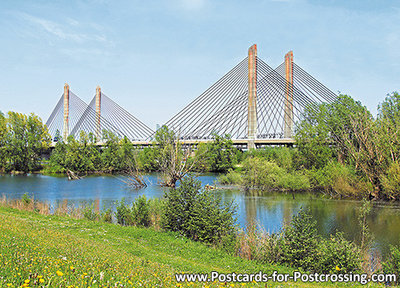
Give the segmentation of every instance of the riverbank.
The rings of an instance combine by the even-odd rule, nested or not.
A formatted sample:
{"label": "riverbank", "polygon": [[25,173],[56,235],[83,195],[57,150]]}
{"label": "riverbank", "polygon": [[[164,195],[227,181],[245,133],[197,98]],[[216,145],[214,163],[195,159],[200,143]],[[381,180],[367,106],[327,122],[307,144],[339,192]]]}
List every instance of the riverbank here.
{"label": "riverbank", "polygon": [[[260,271],[271,273],[276,270],[280,273],[293,273],[292,269],[280,266],[263,264],[232,256],[224,252],[197,242],[191,241],[174,233],[158,232],[151,228],[125,227],[113,224],[89,221],[82,219],[78,220],[63,216],[47,216],[0,206],[0,255],[2,266],[1,287],[20,287],[24,282],[34,287],[152,287],[157,285],[167,287],[265,287],[265,284],[255,283],[205,283],[175,282],[174,273],[210,273],[216,271],[223,273],[256,273]],[[296,283],[280,283],[279,287],[320,287],[322,284]],[[375,287],[371,283],[359,287]],[[331,283],[325,283],[325,287],[336,286]]]}

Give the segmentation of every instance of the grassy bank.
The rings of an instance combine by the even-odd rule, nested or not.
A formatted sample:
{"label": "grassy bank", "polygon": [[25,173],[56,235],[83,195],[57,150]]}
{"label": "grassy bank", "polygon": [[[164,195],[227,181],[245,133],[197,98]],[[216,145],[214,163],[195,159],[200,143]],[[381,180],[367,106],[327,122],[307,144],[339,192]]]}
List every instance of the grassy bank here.
{"label": "grassy bank", "polygon": [[[150,228],[124,227],[113,224],[73,219],[69,217],[44,215],[0,206],[0,261],[1,265],[0,276],[0,287],[9,287],[74,287],[175,287],[179,286],[208,287],[232,286],[265,287],[265,284],[251,283],[242,284],[208,283],[177,283],[173,274],[181,272],[198,273],[225,272],[255,273],[259,271],[270,273],[274,270],[283,273],[293,272],[288,268],[261,264],[229,255],[200,243],[191,241],[174,233],[158,232]],[[320,285],[298,283],[281,283],[279,287],[319,287]]]}

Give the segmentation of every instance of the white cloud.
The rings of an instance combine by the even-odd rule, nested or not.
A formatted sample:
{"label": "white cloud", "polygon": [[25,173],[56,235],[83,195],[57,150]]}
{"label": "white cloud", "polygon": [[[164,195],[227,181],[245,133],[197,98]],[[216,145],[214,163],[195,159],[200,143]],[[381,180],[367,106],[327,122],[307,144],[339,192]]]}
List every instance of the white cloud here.
{"label": "white cloud", "polygon": [[89,41],[104,42],[108,42],[106,36],[101,34],[94,34],[78,32],[74,31],[73,27],[74,28],[82,30],[81,26],[79,22],[75,20],[70,18],[66,19],[67,24],[63,24],[57,23],[53,21],[38,17],[25,13],[18,13],[21,18],[26,21],[38,27],[43,31],[62,40],[69,40],[80,43]]}

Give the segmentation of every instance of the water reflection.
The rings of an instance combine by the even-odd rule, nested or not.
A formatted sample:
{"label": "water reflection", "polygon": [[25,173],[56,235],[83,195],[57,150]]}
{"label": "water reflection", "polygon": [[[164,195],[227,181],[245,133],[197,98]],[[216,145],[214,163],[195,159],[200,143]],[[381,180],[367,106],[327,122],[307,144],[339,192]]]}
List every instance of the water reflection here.
{"label": "water reflection", "polygon": [[[358,212],[362,202],[350,200],[334,200],[322,197],[311,193],[301,194],[268,193],[256,191],[226,190],[216,190],[215,193],[225,201],[234,201],[238,209],[238,224],[245,229],[247,223],[255,221],[261,225],[267,232],[274,232],[279,231],[284,223],[288,223],[294,215],[302,208],[309,208],[311,213],[317,221],[317,226],[320,233],[327,235],[340,231],[344,232],[347,238],[358,240],[360,233],[358,222]],[[8,198],[20,198],[26,193],[38,200],[46,202],[53,207],[78,207],[84,205],[94,205],[95,209],[100,210],[107,208],[115,208],[115,203],[123,198],[129,203],[139,196],[144,195],[149,198],[162,197],[165,188],[158,186],[158,174],[149,174],[145,178],[150,185],[146,189],[134,190],[126,186],[123,182],[112,176],[89,176],[77,181],[69,181],[63,177],[53,177],[40,175],[16,176],[6,175],[0,177],[0,195],[4,194]],[[400,233],[400,208],[398,204],[384,203],[374,203],[372,211],[368,218],[368,224],[375,237],[376,247],[386,252],[389,244],[398,244]],[[213,185],[217,175],[209,174],[199,176],[203,186],[207,184]]]}

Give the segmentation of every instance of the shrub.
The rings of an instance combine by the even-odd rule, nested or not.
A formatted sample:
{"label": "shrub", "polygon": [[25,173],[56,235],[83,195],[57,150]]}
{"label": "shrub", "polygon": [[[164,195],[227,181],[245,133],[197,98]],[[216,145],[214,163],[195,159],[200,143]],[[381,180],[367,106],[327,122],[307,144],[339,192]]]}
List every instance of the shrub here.
{"label": "shrub", "polygon": [[159,229],[161,225],[161,218],[163,214],[164,208],[164,200],[159,198],[151,198],[149,201],[149,206],[150,222],[152,226],[153,226],[157,229]]}
{"label": "shrub", "polygon": [[83,217],[88,220],[93,221],[97,220],[99,219],[99,215],[95,210],[94,212],[94,208],[93,204],[91,205],[85,205],[82,209]]}
{"label": "shrub", "polygon": [[124,226],[129,226],[134,224],[133,220],[131,208],[126,205],[125,203],[125,199],[123,197],[119,203],[117,200],[117,205],[115,214],[117,221],[117,223]]}
{"label": "shrub", "polygon": [[293,172],[295,173],[288,173],[284,175],[283,176],[280,181],[278,186],[281,188],[291,190],[302,190],[310,188],[310,185],[309,178],[305,175],[298,172]]}
{"label": "shrub", "polygon": [[238,172],[234,171],[231,169],[230,169],[227,174],[219,176],[218,179],[219,183],[223,185],[239,185],[243,184],[243,180],[242,175]]}
{"label": "shrub", "polygon": [[295,190],[306,189],[310,187],[310,184],[307,176],[297,172],[288,173],[285,169],[278,166],[275,162],[271,162],[262,158],[251,157],[246,159],[243,164],[244,175],[243,180],[245,186],[250,188],[255,187],[261,189],[268,189],[272,188],[277,189],[282,189]]}
{"label": "shrub", "polygon": [[150,200],[147,199],[146,196],[142,195],[133,202],[131,207],[125,204],[125,199],[123,198],[117,205],[115,215],[117,219],[117,223],[124,226],[143,226],[147,227],[151,224],[150,217]]}
{"label": "shrub", "polygon": [[383,192],[385,196],[389,199],[397,200],[400,199],[400,163],[396,162],[392,162],[389,167],[385,174],[381,175],[380,179],[383,188]]}
{"label": "shrub", "polygon": [[311,181],[314,186],[323,188],[332,194],[332,193],[345,196],[366,196],[367,192],[373,188],[365,181],[356,175],[356,173],[353,167],[347,165],[341,164],[335,161],[330,161],[323,168],[311,171]]}
{"label": "shrub", "polygon": [[313,270],[319,273],[341,273],[360,272],[362,263],[361,254],[360,248],[355,245],[355,243],[349,241],[344,238],[343,233],[336,233],[336,235],[331,235],[329,239],[321,238],[318,243],[317,248],[318,254],[316,255],[316,259]]}
{"label": "shrub", "polygon": [[30,199],[27,193],[24,193],[21,199],[24,204],[25,205],[29,205],[32,201],[31,197]]}
{"label": "shrub", "polygon": [[282,262],[297,268],[302,268],[310,271],[313,266],[315,255],[317,251],[317,246],[319,239],[316,228],[316,222],[309,213],[309,211],[301,209],[299,213],[294,216],[289,226],[285,227],[283,232],[282,251]]}
{"label": "shrub", "polygon": [[219,197],[215,197],[211,191],[201,189],[200,181],[191,176],[187,176],[181,182],[179,187],[175,189],[170,189],[165,195],[165,209],[163,215],[162,224],[165,229],[182,233],[186,237],[208,243],[219,244],[224,240],[228,242],[232,241],[232,238],[235,233],[235,219],[236,207],[233,206],[233,201],[228,204],[224,204]]}
{"label": "shrub", "polygon": [[246,187],[256,187],[261,189],[270,188],[274,188],[278,186],[281,179],[287,173],[284,169],[279,167],[276,163],[267,161],[263,159],[257,158],[248,158],[243,162],[244,178],[244,182]]}
{"label": "shrub", "polygon": [[[387,261],[383,262],[382,264],[383,268],[383,272],[387,274],[394,274],[396,275],[396,279],[400,279],[400,250],[398,247],[394,246],[390,246],[390,253],[388,258]],[[399,281],[396,282],[399,283]]]}
{"label": "shrub", "polygon": [[148,227],[150,223],[150,204],[145,195],[141,195],[143,196],[138,197],[133,203],[131,211],[134,224],[137,226],[143,226]]}
{"label": "shrub", "polygon": [[101,213],[101,219],[103,222],[112,223],[112,212],[111,208],[109,208],[105,210]]}
{"label": "shrub", "polygon": [[293,161],[297,156],[298,152],[297,149],[285,147],[267,147],[264,149],[259,149],[251,150],[246,153],[248,157],[252,157],[261,158],[267,161],[277,163],[278,166],[283,168],[288,171],[292,170],[294,165]]}

